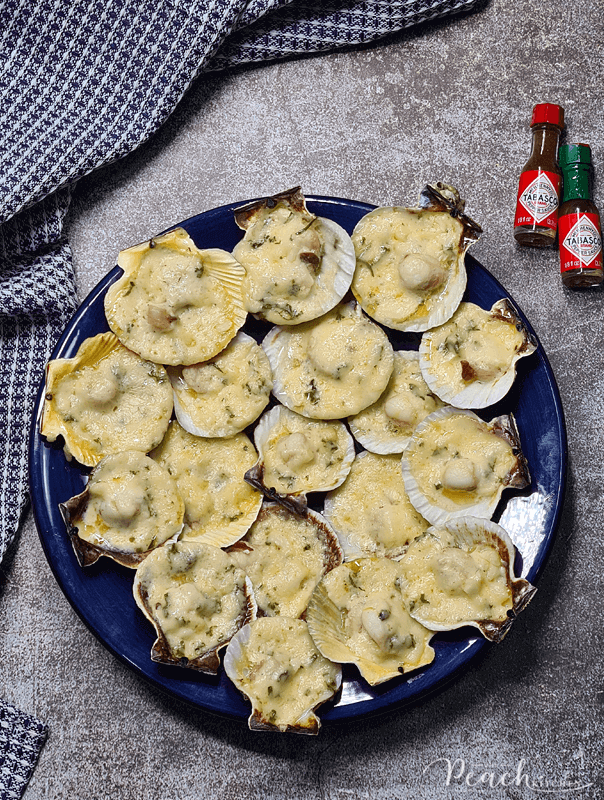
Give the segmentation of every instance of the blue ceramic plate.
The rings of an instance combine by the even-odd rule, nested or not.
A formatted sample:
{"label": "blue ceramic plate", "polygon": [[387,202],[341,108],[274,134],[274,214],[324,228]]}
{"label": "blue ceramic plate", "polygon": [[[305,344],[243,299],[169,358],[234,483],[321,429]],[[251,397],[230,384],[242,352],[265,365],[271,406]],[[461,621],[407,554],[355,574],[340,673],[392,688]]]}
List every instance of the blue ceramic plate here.
{"label": "blue ceramic plate", "polygon": [[[251,709],[222,672],[216,677],[151,662],[149,653],[156,634],[136,606],[132,596],[133,572],[104,557],[88,569],[79,568],[57,505],[82,491],[86,478],[85,470],[66,460],[60,447],[48,444],[38,433],[44,393],[41,385],[34,410],[30,447],[30,483],[34,514],[45,554],[62,590],[86,625],[116,656],[157,687],[202,709],[240,719],[247,718]],[[520,361],[517,379],[509,395],[482,415],[486,419],[508,412],[514,412],[533,479],[530,488],[520,493],[506,492],[495,517],[510,534],[520,553],[516,571],[535,583],[550,548],[563,501],[566,466],[566,438],[563,414],[557,386],[542,346],[535,354]],[[476,656],[485,643],[468,628],[445,634],[438,634],[433,641],[436,654],[434,662],[422,670],[373,688],[361,680],[353,667],[345,667],[342,695],[336,703],[322,708],[320,715],[325,724],[373,714],[414,703],[441,687]],[[107,288],[122,272],[117,266],[90,294],[72,320],[54,351],[53,357],[72,357],[85,339],[108,329],[102,305]],[[234,204],[208,211],[181,223],[200,248],[215,247],[231,251],[242,236],[233,219]],[[508,294],[487,270],[468,256],[468,287],[464,298],[487,308]],[[309,208],[315,213],[332,219],[349,231],[373,206],[341,199],[317,197],[308,199]],[[418,348],[419,336],[388,331],[395,347]],[[245,329],[258,336],[270,327],[251,320]]]}

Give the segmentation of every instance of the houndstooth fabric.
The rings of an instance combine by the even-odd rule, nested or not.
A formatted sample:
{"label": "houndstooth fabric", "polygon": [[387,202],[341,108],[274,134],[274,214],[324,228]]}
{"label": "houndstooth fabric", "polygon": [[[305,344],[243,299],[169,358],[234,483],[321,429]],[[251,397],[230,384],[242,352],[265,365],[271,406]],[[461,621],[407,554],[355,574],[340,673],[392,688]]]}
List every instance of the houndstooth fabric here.
{"label": "houndstooth fabric", "polygon": [[47,736],[47,728],[36,719],[18,710],[0,699],[0,800],[19,800],[29,780],[38,757],[39,752]]}
{"label": "houndstooth fabric", "polygon": [[[477,0],[186,0],[68,0],[2,0],[0,10],[0,564],[16,534],[26,500],[27,470],[27,433],[35,392],[54,344],[75,308],[76,295],[70,250],[62,232],[73,185],[83,175],[132,151],[160,127],[200,72],[370,42],[397,30],[474,6]],[[0,800],[20,797],[44,738],[43,726],[0,701]]]}

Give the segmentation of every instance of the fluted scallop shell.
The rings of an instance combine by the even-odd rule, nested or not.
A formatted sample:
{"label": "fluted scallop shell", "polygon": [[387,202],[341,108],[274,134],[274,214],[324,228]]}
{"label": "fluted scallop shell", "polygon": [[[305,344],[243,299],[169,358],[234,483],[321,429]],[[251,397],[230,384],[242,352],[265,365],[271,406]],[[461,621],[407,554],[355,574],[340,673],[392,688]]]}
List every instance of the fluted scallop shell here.
{"label": "fluted scallop shell", "polygon": [[369,684],[376,685],[431,663],[434,658],[434,651],[429,642],[433,634],[410,616],[401,590],[403,575],[400,563],[384,558],[362,558],[342,565],[325,576],[315,590],[308,607],[307,618],[310,633],[318,649],[326,658],[339,663],[354,663]]}
{"label": "fluted scallop shell", "polygon": [[283,616],[298,618],[304,615],[312,591],[322,576],[342,562],[342,552],[335,533],[327,521],[319,514],[305,507],[297,513],[277,503],[265,503],[253,525],[243,539],[228,549],[235,561],[251,579],[260,616]]}
{"label": "fluted scallop shell", "polygon": [[49,362],[46,369],[45,398],[40,433],[52,442],[62,435],[64,442],[64,450],[68,459],[72,457],[85,466],[94,466],[106,455],[129,449],[147,452],[160,443],[168,426],[173,409],[172,390],[164,367],[144,360],[123,346],[112,332],[106,332],[84,340],[75,357],[55,359]]}
{"label": "fluted scallop shell", "polygon": [[184,528],[181,537],[183,541],[199,541],[219,547],[226,547],[242,537],[256,518],[262,503],[262,494],[244,481],[245,472],[257,461],[257,454],[252,443],[243,432],[227,438],[217,439],[196,437],[184,430],[177,421],[173,421],[161,445],[152,452],[152,457],[169,471],[175,480],[185,504]]}
{"label": "fluted scallop shell", "polygon": [[434,526],[456,517],[473,516],[490,519],[495,511],[503,490],[507,488],[523,488],[531,483],[527,464],[522,452],[519,435],[513,415],[503,415],[486,423],[471,411],[447,406],[430,415],[418,426],[402,458],[403,477],[409,498],[417,510]]}
{"label": "fluted scallop shell", "polygon": [[347,231],[331,220],[316,216],[308,211],[300,186],[280,194],[252,203],[235,211],[235,221],[246,233],[234,250],[233,255],[247,270],[244,280],[244,301],[248,310],[265,320],[280,325],[296,325],[319,317],[338,304],[349,289],[355,269],[354,247]]}
{"label": "fluted scallop shell", "polygon": [[494,404],[505,396],[514,382],[518,360],[533,353],[538,345],[535,338],[527,329],[508,299],[497,301],[488,312],[473,303],[462,303],[449,321],[435,329],[424,333],[420,346],[420,364],[423,376],[432,391],[445,402],[460,408],[483,408]]}
{"label": "fluted scallop shell", "polygon": [[227,675],[235,685],[252,703],[252,711],[248,723],[251,730],[317,734],[320,728],[320,721],[315,712],[318,706],[332,698],[341,686],[342,676],[341,667],[324,658],[316,648],[304,621],[282,617],[256,619],[241,629],[230,642],[224,655],[224,667]]}
{"label": "fluted scallop shell", "polygon": [[228,252],[214,248],[199,250],[184,229],[177,228],[167,233],[123,251],[118,255],[118,264],[124,271],[123,276],[109,288],[105,297],[105,313],[110,327],[123,344],[146,359],[166,365],[194,364],[210,359],[226,347],[246,320],[247,313],[243,305],[242,284],[245,271]]}
{"label": "fluted scallop shell", "polygon": [[350,473],[343,484],[326,495],[323,514],[336,531],[346,562],[364,556],[377,556],[397,559],[402,556],[411,540],[425,531],[429,524],[414,508],[407,495],[400,468],[400,458],[396,454],[378,455],[365,451],[356,456]]}
{"label": "fluted scallop shell", "polygon": [[463,213],[464,204],[455,188],[439,183],[426,186],[420,195],[419,208],[392,207],[375,209],[361,219],[353,231],[352,238],[356,250],[357,266],[351,289],[366,313],[381,323],[401,331],[424,331],[448,320],[461,301],[466,285],[465,254],[469,246],[478,239],[482,229]]}
{"label": "fluted scallop shell", "polygon": [[272,373],[267,356],[253,338],[240,331],[221,353],[208,361],[184,367],[167,367],[174,393],[174,407],[177,420],[184,429],[197,436],[208,437],[228,437],[240,432],[257,419],[268,404],[272,387]]}
{"label": "fluted scallop shell", "polygon": [[264,338],[262,345],[270,361],[274,379],[273,394],[283,405],[300,414],[315,419],[336,419],[355,414],[375,402],[386,388],[393,370],[393,349],[384,331],[367,318],[355,302],[339,305],[319,319],[292,328],[274,327]]}
{"label": "fluted scallop shell", "polygon": [[394,352],[394,369],[389,383],[385,391],[375,403],[354,416],[348,418],[350,429],[354,437],[366,450],[378,454],[402,453],[407,445],[416,426],[429,414],[443,405],[442,401],[434,395],[422,376],[419,363],[419,355],[417,351],[398,350]]}
{"label": "fluted scallop shell", "polygon": [[221,549],[199,542],[169,542],[151,553],[136,570],[133,592],[137,605],[156,630],[157,638],[151,650],[152,661],[184,667],[216,675],[220,663],[218,653],[243,626],[256,617],[256,607],[249,579],[233,563],[231,558]]}
{"label": "fluted scallop shell", "polygon": [[536,590],[527,580],[514,576],[515,548],[506,531],[500,526],[489,520],[464,516],[433,527],[412,542],[401,564],[405,577],[403,589],[412,616],[431,631],[442,631],[455,629],[469,625],[475,627],[489,640],[499,642],[504,637],[516,616],[529,602]]}
{"label": "fluted scallop shell", "polygon": [[97,562],[99,557],[106,556],[127,567],[136,568],[151,551],[179,533],[183,527],[184,505],[173,479],[167,471],[147,456],[137,451],[127,451],[106,457],[93,469],[84,492],[59,505],[80,567]]}
{"label": "fluted scallop shell", "polygon": [[257,425],[254,434],[254,441],[259,454],[259,461],[246,475],[245,479],[272,499],[279,499],[278,495],[306,496],[308,492],[329,491],[340,485],[348,474],[355,456],[354,442],[343,423],[338,421],[311,420],[279,405],[264,413]]}

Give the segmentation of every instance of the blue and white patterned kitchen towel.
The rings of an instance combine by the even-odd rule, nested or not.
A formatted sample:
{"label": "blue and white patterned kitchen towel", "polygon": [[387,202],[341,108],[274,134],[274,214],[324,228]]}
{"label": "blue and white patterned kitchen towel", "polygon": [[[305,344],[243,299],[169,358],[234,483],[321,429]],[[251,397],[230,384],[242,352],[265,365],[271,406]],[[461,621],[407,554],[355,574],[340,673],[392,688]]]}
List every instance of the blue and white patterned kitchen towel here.
{"label": "blue and white patterned kitchen towel", "polygon": [[[366,43],[409,26],[471,8],[478,0],[220,0],[69,0],[2,0],[0,10],[0,564],[15,536],[26,501],[27,469],[27,431],[35,390],[55,341],[77,305],[69,246],[61,230],[74,183],[82,176],[133,151],[162,125],[200,72]],[[19,797],[28,780],[24,762],[34,762],[44,736],[13,708],[4,703],[0,708],[0,800]]]}

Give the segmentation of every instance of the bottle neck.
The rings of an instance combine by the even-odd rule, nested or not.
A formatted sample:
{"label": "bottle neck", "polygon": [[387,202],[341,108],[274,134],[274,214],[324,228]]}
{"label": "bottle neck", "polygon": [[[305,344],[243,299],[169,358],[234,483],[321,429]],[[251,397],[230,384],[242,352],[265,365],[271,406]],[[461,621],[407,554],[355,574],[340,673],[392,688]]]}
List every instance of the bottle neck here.
{"label": "bottle neck", "polygon": [[569,200],[591,200],[590,183],[590,164],[574,164],[567,167],[563,170],[563,189],[562,202]]}
{"label": "bottle neck", "polygon": [[557,153],[560,134],[560,129],[548,123],[542,123],[532,127],[532,144],[530,160],[544,167],[554,167],[556,172],[560,171],[557,165]]}

